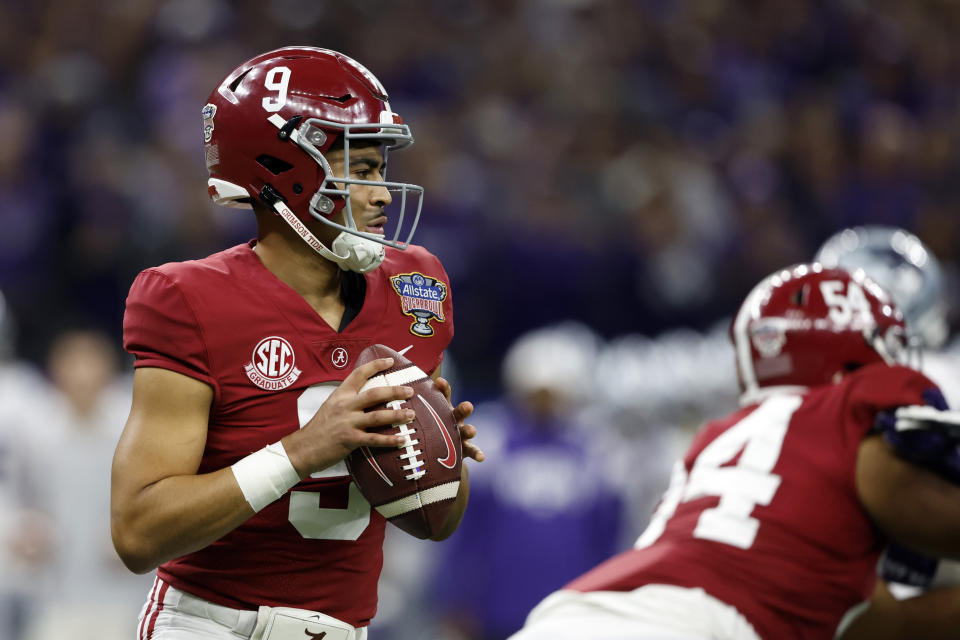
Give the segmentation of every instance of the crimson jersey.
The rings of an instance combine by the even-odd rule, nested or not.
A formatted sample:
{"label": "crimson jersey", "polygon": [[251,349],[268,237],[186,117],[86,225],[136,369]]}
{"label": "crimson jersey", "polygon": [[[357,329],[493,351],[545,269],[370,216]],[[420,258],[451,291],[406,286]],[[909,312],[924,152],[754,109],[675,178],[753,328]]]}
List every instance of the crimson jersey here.
{"label": "crimson jersey", "polygon": [[704,427],[695,438],[681,463],[676,464],[671,482],[649,526],[634,546],[566,586],[579,591],[625,591],[653,583],[699,588],[740,611],[763,638],[832,639],[839,620],[850,607],[870,596],[875,580],[877,558],[885,543],[860,503],[854,481],[858,445],[871,428],[877,411],[899,406],[924,404],[922,392],[935,386],[921,374],[908,368],[869,365],[847,376],[840,383],[812,388],[802,395],[779,393]]}
{"label": "crimson jersey", "polygon": [[[452,304],[446,273],[435,256],[414,245],[403,252],[387,248],[384,264],[365,276],[365,296],[356,316],[340,333],[329,327],[301,296],[266,269],[252,250],[253,241],[197,261],[168,264],[141,272],[130,290],[124,321],[124,347],[136,357],[136,367],[158,367],[182,373],[209,384],[214,392],[205,447],[198,474],[221,469],[302,427],[352,369],[361,349],[378,342],[398,350],[413,345],[404,355],[426,372],[435,371],[453,334]],[[259,605],[296,607],[326,613],[356,626],[366,625],[375,613],[385,520],[362,498],[342,462],[298,483],[291,491],[206,548],[161,565],[158,576],[178,588],[227,607],[254,609]]]}

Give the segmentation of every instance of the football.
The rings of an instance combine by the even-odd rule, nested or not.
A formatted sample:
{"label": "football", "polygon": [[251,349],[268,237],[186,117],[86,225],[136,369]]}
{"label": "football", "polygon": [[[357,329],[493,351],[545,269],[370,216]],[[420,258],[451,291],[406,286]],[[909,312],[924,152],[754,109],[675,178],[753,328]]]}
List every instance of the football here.
{"label": "football", "polygon": [[[373,344],[364,349],[358,357],[357,366],[381,357],[393,357],[394,363],[392,367],[372,377],[363,388],[400,385],[413,387],[415,393],[409,400],[390,402],[392,409],[402,405],[415,411],[416,417],[410,422],[377,427],[376,432],[405,436],[405,442],[397,447],[358,447],[347,457],[346,463],[353,480],[369,503],[391,523],[417,538],[426,539],[437,533],[444,522],[454,502],[460,483],[462,460],[461,440],[451,407],[445,396],[426,373],[398,352],[381,344]],[[370,406],[367,411],[383,409],[386,404]]]}

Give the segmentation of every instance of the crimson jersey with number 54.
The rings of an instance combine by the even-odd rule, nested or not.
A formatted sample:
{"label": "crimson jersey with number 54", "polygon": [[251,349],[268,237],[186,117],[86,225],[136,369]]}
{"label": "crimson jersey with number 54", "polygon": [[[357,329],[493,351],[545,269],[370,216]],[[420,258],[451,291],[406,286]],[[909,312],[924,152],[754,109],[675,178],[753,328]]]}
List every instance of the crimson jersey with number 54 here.
{"label": "crimson jersey with number 54", "polygon": [[[142,272],[130,289],[124,321],[124,347],[136,356],[135,366],[168,369],[206,382],[214,391],[204,451],[197,474],[223,468],[304,426],[353,368],[362,349],[379,342],[400,350],[413,345],[404,355],[427,373],[436,370],[453,334],[452,310],[446,274],[437,258],[416,245],[402,252],[388,247],[383,265],[364,275],[344,272],[345,319],[352,318],[338,331],[329,326],[301,296],[266,269],[252,249],[253,241],[196,261],[169,264]],[[220,605],[255,610],[259,605],[288,606],[323,612],[356,626],[366,626],[376,609],[385,521],[361,495],[343,462],[305,478],[285,495],[209,546],[161,565],[157,573],[167,583]]]}
{"label": "crimson jersey with number 54", "polygon": [[924,396],[935,384],[913,369],[875,364],[863,367],[834,385],[821,385],[799,393],[772,391],[756,403],[718,421],[708,423],[697,435],[682,461],[676,463],[670,485],[649,525],[632,550],[616,556],[566,587],[581,591],[626,591],[651,583],[701,588],[744,614],[762,638],[830,638],[848,608],[869,597],[874,583],[877,559],[886,542],[871,523],[858,498],[854,472],[859,444],[872,427],[877,412],[895,407],[924,404]]}

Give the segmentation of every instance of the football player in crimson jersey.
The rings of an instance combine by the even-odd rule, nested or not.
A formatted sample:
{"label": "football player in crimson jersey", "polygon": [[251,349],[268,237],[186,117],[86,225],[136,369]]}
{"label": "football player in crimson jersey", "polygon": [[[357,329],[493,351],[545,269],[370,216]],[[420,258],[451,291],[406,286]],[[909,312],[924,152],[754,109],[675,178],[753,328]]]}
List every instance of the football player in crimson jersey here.
{"label": "football player in crimson jersey", "polygon": [[[960,487],[956,483],[956,444],[949,435],[957,416],[946,411],[938,388],[919,372],[900,364],[906,345],[903,317],[881,288],[861,275],[812,263],[785,269],[767,277],[747,296],[731,326],[743,407],[727,417],[705,424],[674,469],[671,482],[648,527],[632,548],[600,565],[540,602],[513,640],[602,639],[831,639],[844,613],[872,594],[877,558],[890,539],[933,554],[960,555]],[[918,434],[931,446],[917,448],[906,441],[905,434]]]}
{"label": "football player in crimson jersey", "polygon": [[[368,70],[347,56],[322,48],[290,47],[262,54],[237,67],[212,93],[202,111],[209,194],[217,203],[254,209],[258,228],[257,239],[200,260],[168,264],[143,271],[131,286],[124,321],[124,347],[136,357],[132,409],[115,454],[112,478],[112,534],[119,555],[133,572],[158,571],[138,626],[138,638],[298,638],[309,635],[361,640],[375,611],[385,522],[352,484],[343,460],[357,446],[397,446],[404,438],[366,432],[367,428],[409,421],[413,412],[402,407],[413,391],[404,385],[363,389],[367,380],[391,364],[386,358],[353,368],[358,354],[372,342],[398,349],[437,380],[449,398],[449,385],[439,376],[442,357],[454,331],[449,280],[440,262],[425,249],[409,244],[419,216],[421,187],[385,179],[387,153],[412,144],[410,129],[390,107],[384,87]],[[464,423],[473,406],[465,401],[454,408],[467,456],[481,461],[483,454],[470,441],[476,429]],[[460,522],[468,493],[466,465],[455,505],[438,539],[448,536]],[[365,412],[366,408],[386,401],[394,408]]]}
{"label": "football player in crimson jersey", "polygon": [[[948,336],[947,308],[941,267],[936,257],[917,236],[901,228],[876,225],[865,225],[841,230],[826,240],[814,259],[826,266],[838,266],[850,271],[860,269],[887,291],[904,314],[911,341],[922,349],[921,370],[937,383],[950,407],[958,407],[956,371],[957,356],[942,348]],[[960,562],[924,555],[894,544],[883,553],[879,567],[879,576],[872,599],[854,608],[841,624],[840,637],[844,640],[877,640],[919,637],[930,639],[955,637],[960,619]]]}

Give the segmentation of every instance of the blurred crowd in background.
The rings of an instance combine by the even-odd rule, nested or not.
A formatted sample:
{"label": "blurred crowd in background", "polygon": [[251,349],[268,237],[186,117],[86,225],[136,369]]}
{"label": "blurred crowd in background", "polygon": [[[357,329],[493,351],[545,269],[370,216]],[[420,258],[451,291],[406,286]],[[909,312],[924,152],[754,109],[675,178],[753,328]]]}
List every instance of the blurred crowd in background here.
{"label": "blurred crowd in background", "polygon": [[[496,581],[492,560],[537,562],[536,527],[562,523],[571,553],[547,575],[523,596],[475,585],[458,600],[450,586],[431,596],[433,561],[460,568],[410,539],[393,539],[381,590],[381,637],[404,640],[439,624],[450,637],[496,638],[528,604],[595,561],[585,550],[623,548],[642,525],[666,479],[666,465],[698,419],[727,411],[737,395],[725,323],[754,282],[782,265],[809,260],[821,243],[841,227],[864,223],[896,225],[916,233],[941,260],[953,309],[960,298],[960,5],[948,0],[692,0],[351,0],[99,0],[14,0],[0,4],[0,283],[13,331],[0,395],[10,399],[0,433],[35,434],[44,472],[37,487],[23,489],[42,508],[15,549],[51,580],[73,555],[102,559],[103,576],[119,569],[105,536],[109,459],[125,415],[131,361],[119,348],[125,295],[137,271],[163,262],[202,257],[255,235],[252,215],[214,206],[207,197],[200,110],[212,88],[237,64],[259,52],[294,43],[340,49],[369,67],[388,88],[393,108],[411,125],[417,144],[391,159],[391,177],[425,185],[424,211],[416,240],[439,256],[450,274],[457,332],[449,354],[456,397],[478,401],[477,423],[491,462],[476,466],[476,492],[486,521],[508,513],[475,563]],[[534,330],[561,320],[590,348],[591,375],[570,408],[554,399],[521,397],[522,385],[508,375],[508,347]],[[44,581],[1,570],[0,587],[28,602]],[[527,494],[507,496],[495,479],[502,468],[525,474]],[[567,469],[585,469],[576,497],[533,478],[568,478]],[[593,467],[594,449],[624,452],[612,478]],[[88,379],[96,361],[106,367],[95,386],[72,392],[63,378]],[[141,584],[120,569],[116,582],[139,603]],[[609,523],[600,537],[583,524],[592,517]],[[461,553],[478,545],[454,538],[448,547]],[[77,406],[100,397],[109,409]],[[87,471],[69,466],[89,459]],[[85,529],[90,539],[65,534]]]}
{"label": "blurred crowd in background", "polygon": [[827,236],[843,226],[864,222],[902,226],[918,234],[954,272],[960,257],[960,107],[960,6],[950,1],[879,1],[459,0],[390,1],[226,0],[18,0],[0,5],[0,286],[20,323],[20,353],[39,362],[52,335],[68,320],[93,323],[119,339],[124,296],[138,270],[165,261],[199,257],[253,236],[252,216],[213,206],[206,196],[200,109],[219,80],[240,62],[261,51],[296,42],[342,50],[371,68],[388,88],[393,106],[412,126],[417,143],[390,163],[394,177],[421,183],[427,188],[419,242],[440,255],[452,279],[458,335],[452,350],[463,365],[463,380],[483,391],[494,384],[499,361],[512,338],[560,316],[580,319],[607,337],[629,332],[653,334],[678,325],[703,329],[734,309],[742,294],[765,274],[787,263],[807,259]]}

